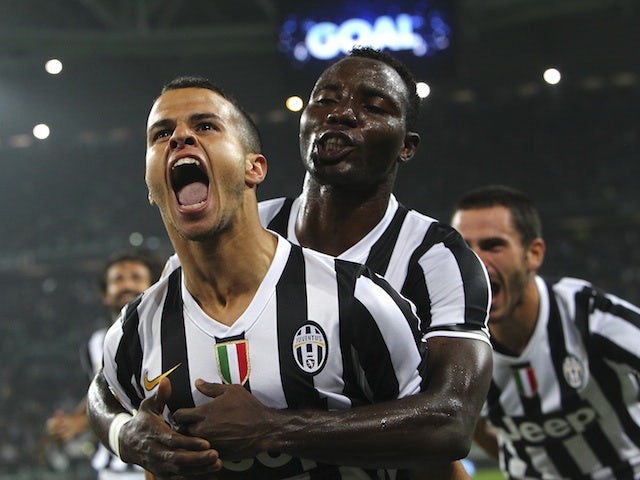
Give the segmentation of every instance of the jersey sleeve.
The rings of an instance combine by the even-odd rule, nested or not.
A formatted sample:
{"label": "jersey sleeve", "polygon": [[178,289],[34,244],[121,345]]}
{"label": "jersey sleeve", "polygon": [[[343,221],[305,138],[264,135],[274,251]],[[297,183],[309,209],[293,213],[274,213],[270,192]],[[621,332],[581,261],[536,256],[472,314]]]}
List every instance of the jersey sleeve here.
{"label": "jersey sleeve", "polygon": [[354,363],[358,364],[356,369],[362,373],[361,387],[371,395],[370,401],[376,402],[398,398],[420,392],[422,381],[423,354],[419,322],[411,303],[396,292],[391,287],[382,277],[363,267],[362,274],[356,278],[352,295],[347,302],[352,311],[342,317],[349,319],[349,337],[351,344],[350,352],[354,353]]}
{"label": "jersey sleeve", "polygon": [[487,324],[491,299],[490,284],[486,270],[480,259],[469,247],[457,231],[446,224],[433,223],[423,241],[423,245],[414,252],[414,260],[401,292],[417,304],[419,315],[424,325],[425,339],[434,336],[451,336],[475,338],[487,342],[489,338]]}
{"label": "jersey sleeve", "polygon": [[579,330],[587,337],[586,341],[588,348],[596,348],[601,356],[614,362],[627,365],[636,372],[640,372],[640,351],[638,347],[640,343],[640,308],[623,299],[611,294],[600,291],[587,282],[577,279],[565,278],[559,283],[559,288],[574,291],[575,309],[575,320]]}
{"label": "jersey sleeve", "polygon": [[136,383],[136,376],[133,371],[131,353],[138,351],[139,343],[136,339],[137,335],[132,330],[133,325],[127,321],[127,315],[124,311],[109,329],[105,337],[104,347],[103,374],[111,390],[122,405],[131,412],[138,408],[142,398],[138,393],[139,387]]}

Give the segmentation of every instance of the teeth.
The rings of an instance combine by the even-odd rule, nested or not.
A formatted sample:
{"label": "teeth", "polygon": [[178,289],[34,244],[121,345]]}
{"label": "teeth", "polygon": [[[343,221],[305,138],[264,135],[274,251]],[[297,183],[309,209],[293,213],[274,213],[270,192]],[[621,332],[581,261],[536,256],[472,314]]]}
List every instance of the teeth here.
{"label": "teeth", "polygon": [[191,157],[180,158],[173,166],[172,169],[174,169],[180,166],[185,165],[194,165],[199,166],[200,164],[199,160]]}
{"label": "teeth", "polygon": [[333,151],[338,150],[344,147],[345,145],[345,139],[341,137],[331,137],[325,141],[325,149],[329,151]]}

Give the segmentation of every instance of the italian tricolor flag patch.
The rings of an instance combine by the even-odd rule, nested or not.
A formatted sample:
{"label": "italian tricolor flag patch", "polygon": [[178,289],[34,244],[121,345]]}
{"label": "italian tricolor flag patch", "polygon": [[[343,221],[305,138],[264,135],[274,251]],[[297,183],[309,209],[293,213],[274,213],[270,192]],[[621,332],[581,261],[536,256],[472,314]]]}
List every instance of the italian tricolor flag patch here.
{"label": "italian tricolor flag patch", "polygon": [[218,370],[222,381],[226,384],[243,384],[248,380],[249,374],[249,369],[248,344],[247,340],[234,340],[234,341],[222,343],[216,345],[216,355],[218,362]]}
{"label": "italian tricolor flag patch", "polygon": [[520,396],[528,398],[532,398],[537,394],[538,386],[534,371],[530,364],[519,366],[514,366],[513,374]]}

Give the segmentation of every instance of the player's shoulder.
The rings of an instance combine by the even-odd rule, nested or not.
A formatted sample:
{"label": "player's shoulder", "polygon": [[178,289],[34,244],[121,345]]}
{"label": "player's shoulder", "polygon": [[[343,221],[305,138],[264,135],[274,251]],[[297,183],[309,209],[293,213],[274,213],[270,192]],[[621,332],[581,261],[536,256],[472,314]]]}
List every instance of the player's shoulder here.
{"label": "player's shoulder", "polygon": [[263,224],[266,224],[278,214],[286,204],[291,203],[293,199],[286,197],[279,197],[260,201],[258,204],[258,209],[259,215]]}
{"label": "player's shoulder", "polygon": [[300,246],[292,243],[287,240],[291,244],[291,248],[301,251],[304,257],[306,268],[311,269],[329,271],[338,276],[344,276],[357,277],[364,274],[371,275],[372,273],[371,269],[365,265],[351,260],[341,259],[335,257],[309,248]]}
{"label": "player's shoulder", "polygon": [[453,241],[464,242],[464,241],[458,231],[454,229],[451,225],[434,217],[420,212],[414,209],[408,209],[405,223],[407,227],[425,232],[429,232],[436,242],[438,240],[449,242]]}
{"label": "player's shoulder", "polygon": [[141,295],[124,307],[123,326],[135,319],[135,323],[145,319],[151,321],[154,319],[153,312],[164,307],[165,301],[170,285],[174,288],[180,288],[181,284],[181,274],[182,270],[179,264],[174,269],[167,273],[147,289]]}
{"label": "player's shoulder", "polygon": [[418,228],[426,230],[433,225],[440,223],[438,219],[421,212],[412,208],[409,208],[399,203],[397,209],[406,209],[407,211],[405,223],[414,228]]}
{"label": "player's shoulder", "polygon": [[586,280],[568,276],[564,277],[548,277],[542,277],[545,282],[550,285],[555,296],[567,298],[573,298],[575,294],[586,289],[594,289],[592,283]]}
{"label": "player's shoulder", "polygon": [[259,201],[258,206],[259,210],[265,210],[273,208],[280,208],[284,202],[289,198],[287,197],[278,197]]}

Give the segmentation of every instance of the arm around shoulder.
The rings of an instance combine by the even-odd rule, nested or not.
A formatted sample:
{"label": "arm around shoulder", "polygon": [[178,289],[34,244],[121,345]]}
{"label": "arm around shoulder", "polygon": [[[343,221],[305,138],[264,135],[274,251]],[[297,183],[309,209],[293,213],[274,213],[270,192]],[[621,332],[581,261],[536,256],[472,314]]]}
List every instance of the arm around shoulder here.
{"label": "arm around shoulder", "polygon": [[[352,464],[374,467],[384,465],[399,468],[409,468],[425,462],[444,463],[464,458],[469,452],[477,419],[486,398],[492,374],[492,350],[489,344],[481,340],[450,337],[433,337],[428,340],[429,354],[424,388],[422,393],[396,400],[346,410],[329,412],[302,412],[278,411],[281,423],[266,440],[266,448],[318,459],[318,454],[324,451],[331,463]],[[336,461],[336,452],[343,457]]]}

